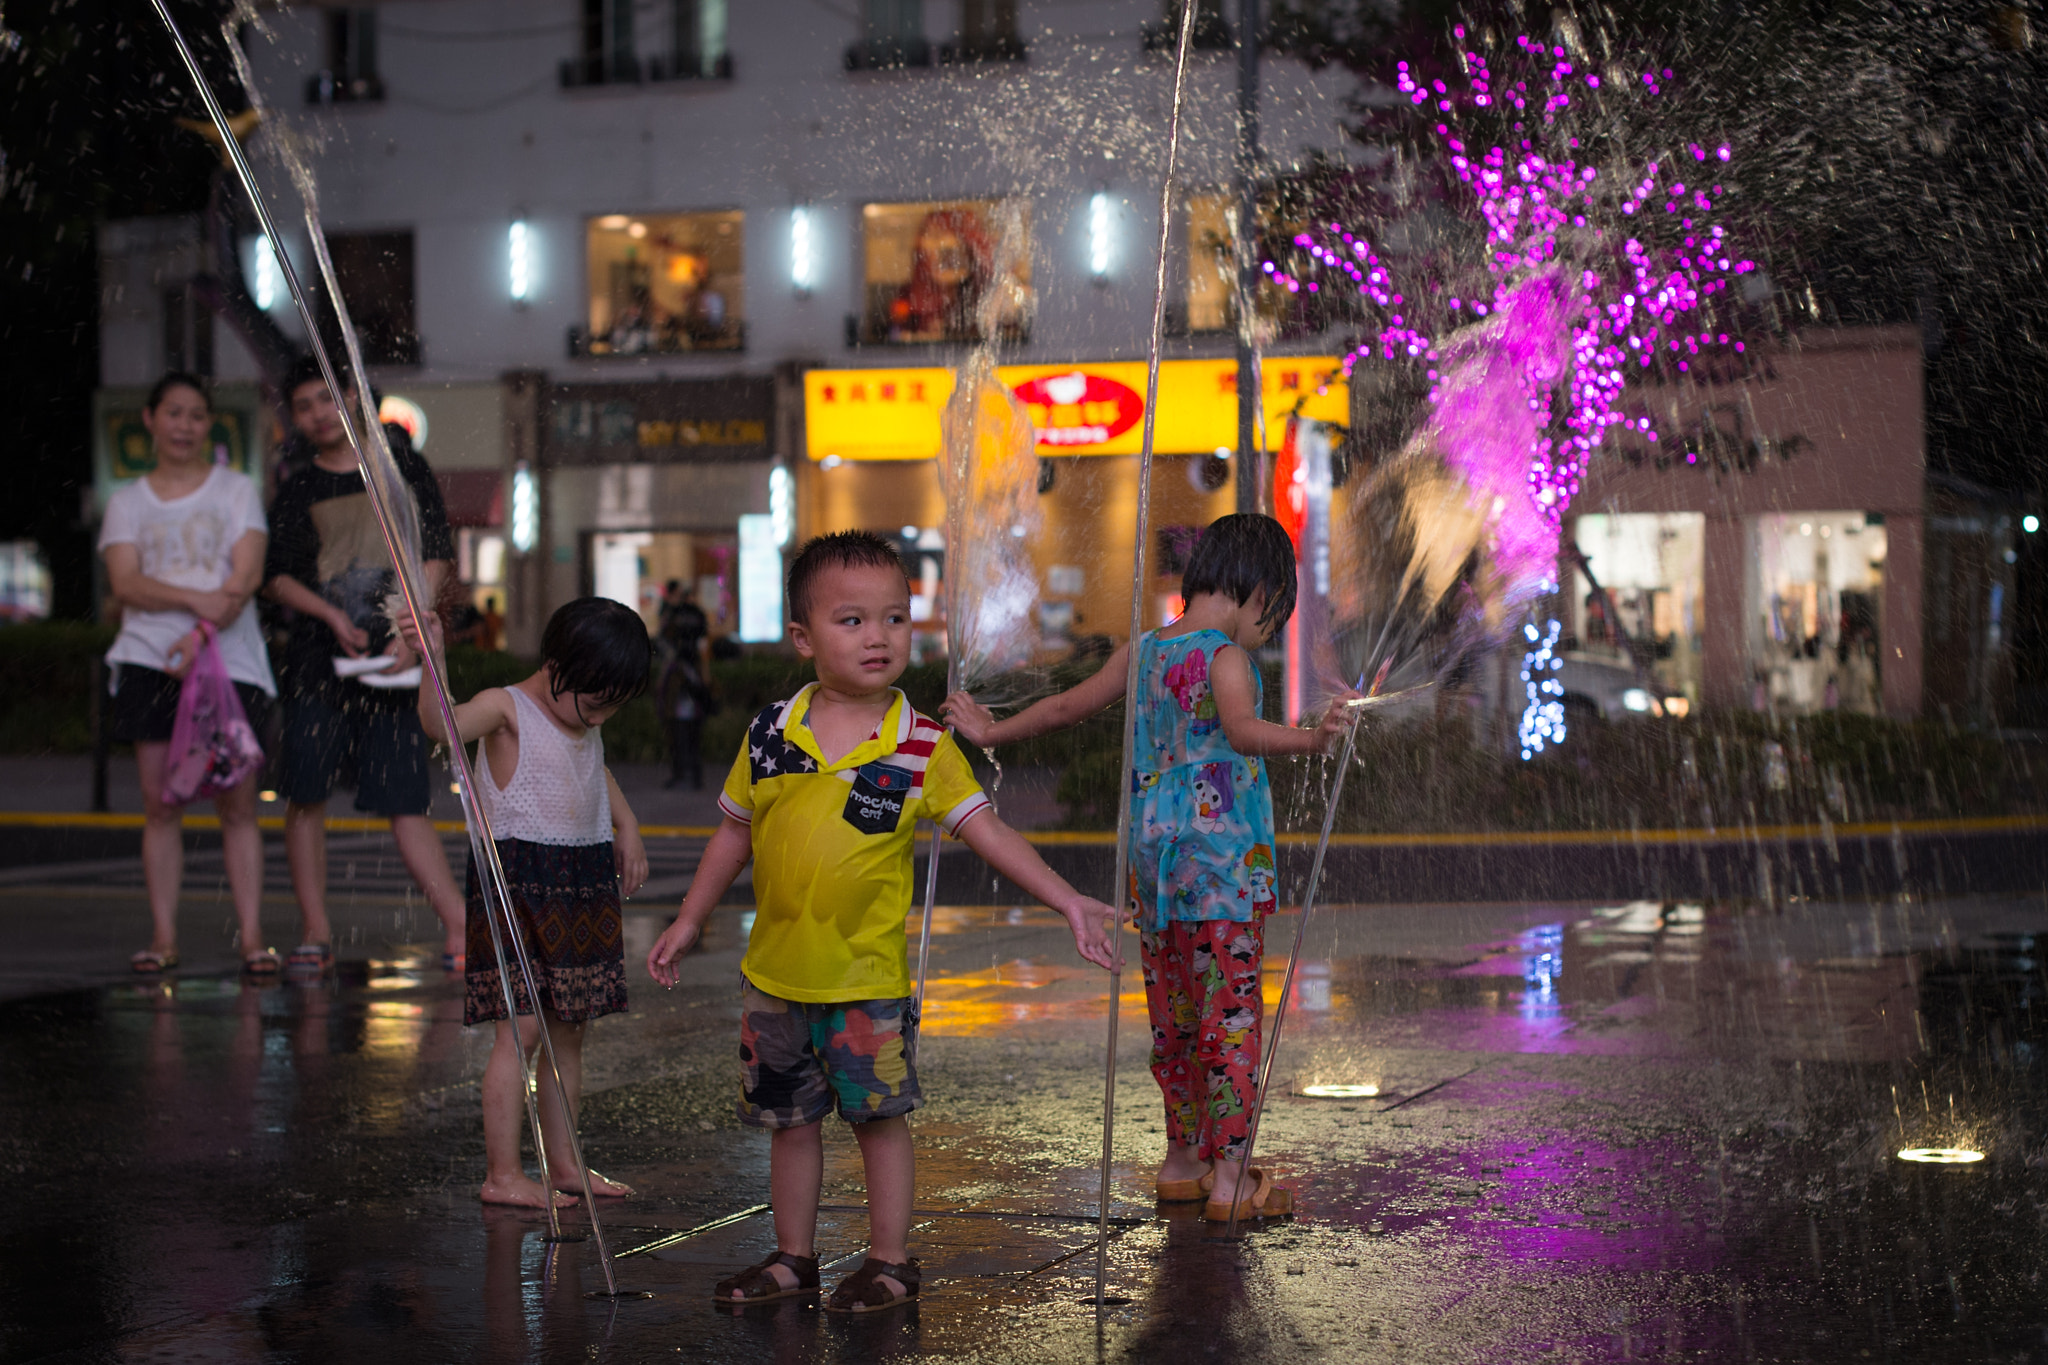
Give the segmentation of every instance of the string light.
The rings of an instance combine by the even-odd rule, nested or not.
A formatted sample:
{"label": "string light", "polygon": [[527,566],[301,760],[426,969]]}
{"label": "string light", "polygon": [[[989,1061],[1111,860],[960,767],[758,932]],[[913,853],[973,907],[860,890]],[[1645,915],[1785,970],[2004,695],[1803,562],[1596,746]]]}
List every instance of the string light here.
{"label": "string light", "polygon": [[1548,747],[1562,743],[1566,736],[1565,714],[1562,702],[1563,684],[1555,675],[1563,663],[1553,653],[1562,633],[1560,622],[1552,618],[1540,636],[1534,623],[1524,625],[1525,638],[1534,646],[1525,655],[1521,675],[1527,701],[1518,728],[1522,759],[1527,760]]}

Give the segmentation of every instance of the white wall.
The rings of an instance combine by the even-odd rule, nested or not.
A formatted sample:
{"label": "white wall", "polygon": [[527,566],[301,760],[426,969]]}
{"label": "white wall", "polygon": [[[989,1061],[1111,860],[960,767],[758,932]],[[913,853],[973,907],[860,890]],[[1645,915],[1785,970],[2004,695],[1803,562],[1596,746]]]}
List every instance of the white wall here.
{"label": "white wall", "polygon": [[[305,78],[322,63],[321,12],[307,5],[265,16],[273,38],[253,37],[250,50],[267,100],[294,128],[316,129],[323,216],[331,230],[413,229],[419,323],[427,364],[413,381],[479,380],[515,367],[541,367],[564,379],[756,372],[784,358],[890,364],[928,351],[844,348],[844,316],[859,309],[859,204],[873,200],[1021,194],[1032,202],[1038,316],[1033,341],[1011,359],[1117,358],[1143,353],[1172,62],[1141,52],[1139,24],[1158,19],[1156,0],[1021,4],[1029,62],[960,69],[848,74],[841,61],[857,25],[809,0],[735,0],[729,11],[734,80],[573,91],[559,88],[556,63],[576,53],[576,0],[438,0],[378,6],[383,103],[313,109],[304,102]],[[569,361],[565,334],[586,320],[582,224],[597,213],[745,209],[748,349],[742,354]],[[1273,58],[1264,65],[1263,143],[1281,161],[1316,147],[1344,154],[1340,123],[1352,77]],[[1189,187],[1227,183],[1235,150],[1235,54],[1197,55],[1190,69],[1182,176]],[[1099,288],[1087,279],[1086,201],[1099,189],[1121,201],[1110,284]],[[517,308],[506,297],[506,226],[522,213],[535,233],[537,268],[531,305]],[[800,300],[789,285],[789,209],[800,202],[815,208],[815,284]],[[949,36],[957,6],[931,0],[926,22],[935,41]],[[1216,351],[1227,343],[1213,339],[1181,345]],[[425,33],[473,35],[434,42]]]}

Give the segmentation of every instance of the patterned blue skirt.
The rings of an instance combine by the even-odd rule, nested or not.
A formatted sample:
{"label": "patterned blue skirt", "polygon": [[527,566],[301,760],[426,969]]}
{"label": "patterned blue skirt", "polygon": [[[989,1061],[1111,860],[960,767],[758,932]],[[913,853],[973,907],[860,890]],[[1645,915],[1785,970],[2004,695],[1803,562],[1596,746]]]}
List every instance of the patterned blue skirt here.
{"label": "patterned blue skirt", "polygon": [[[542,1007],[562,1021],[578,1022],[627,1009],[619,886],[612,843],[572,846],[540,844],[513,839],[498,841],[497,848]],[[472,853],[467,878],[466,975],[465,1024],[505,1019],[505,1001],[485,911],[478,866]],[[504,944],[518,1014],[532,1014],[533,1008],[510,941]]]}

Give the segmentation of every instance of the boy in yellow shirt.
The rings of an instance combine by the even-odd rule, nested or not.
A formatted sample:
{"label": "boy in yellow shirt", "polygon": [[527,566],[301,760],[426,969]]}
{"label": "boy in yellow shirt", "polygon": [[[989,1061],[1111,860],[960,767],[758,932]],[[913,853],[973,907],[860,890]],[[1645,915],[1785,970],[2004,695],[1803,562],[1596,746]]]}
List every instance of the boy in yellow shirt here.
{"label": "boy in yellow shirt", "polygon": [[755,861],[756,917],[743,963],[741,1120],[771,1130],[771,1191],[778,1250],[766,1260],[717,1284],[722,1302],[756,1302],[812,1292],[820,1285],[814,1238],[823,1167],[822,1120],[835,1106],[860,1142],[869,1197],[870,1255],[833,1291],[827,1310],[861,1312],[897,1306],[918,1294],[920,1276],[906,1248],[914,1185],[914,1153],[906,1115],[923,1103],[907,1045],[913,1030],[904,925],[912,895],[912,846],[916,821],[929,818],[1068,920],[1081,956],[1107,969],[1115,961],[1115,910],[1076,891],[998,818],[950,733],[912,708],[894,684],[907,666],[911,631],[908,582],[896,548],[868,532],[841,532],[808,541],[789,568],[787,588],[791,643],[815,665],[818,681],[756,715],[719,800],[725,819],[709,841],[677,918],[649,952],[649,973],[667,987],[677,980],[676,962],[748,860]]}

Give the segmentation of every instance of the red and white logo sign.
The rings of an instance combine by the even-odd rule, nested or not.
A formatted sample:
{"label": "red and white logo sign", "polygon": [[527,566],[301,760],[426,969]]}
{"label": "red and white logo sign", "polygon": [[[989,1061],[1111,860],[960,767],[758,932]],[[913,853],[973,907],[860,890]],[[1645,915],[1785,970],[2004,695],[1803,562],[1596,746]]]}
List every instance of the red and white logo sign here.
{"label": "red and white logo sign", "polygon": [[1143,399],[1136,391],[1116,380],[1078,370],[1029,380],[1015,386],[1012,393],[1029,409],[1039,448],[1059,449],[1103,444],[1134,427],[1142,417]]}

